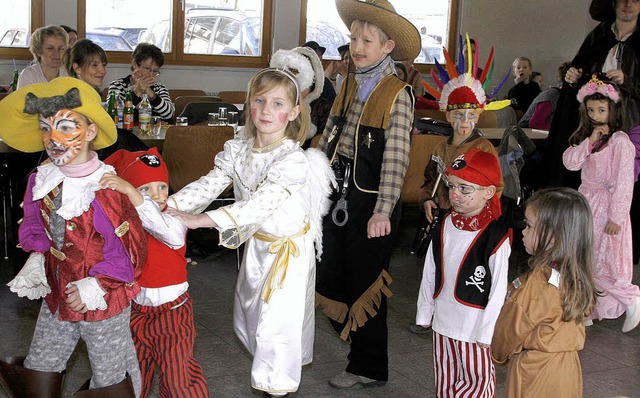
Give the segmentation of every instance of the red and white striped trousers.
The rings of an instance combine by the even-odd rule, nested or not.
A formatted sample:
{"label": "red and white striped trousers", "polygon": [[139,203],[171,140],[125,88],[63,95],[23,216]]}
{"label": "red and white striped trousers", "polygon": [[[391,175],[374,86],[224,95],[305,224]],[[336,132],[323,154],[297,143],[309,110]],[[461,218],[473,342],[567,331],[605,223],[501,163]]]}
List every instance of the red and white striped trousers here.
{"label": "red and white striped trousers", "polygon": [[482,348],[476,343],[469,343],[453,339],[437,333],[433,331],[434,357],[434,367],[437,398],[491,398],[495,397],[496,384],[495,369],[491,359],[490,348]]}

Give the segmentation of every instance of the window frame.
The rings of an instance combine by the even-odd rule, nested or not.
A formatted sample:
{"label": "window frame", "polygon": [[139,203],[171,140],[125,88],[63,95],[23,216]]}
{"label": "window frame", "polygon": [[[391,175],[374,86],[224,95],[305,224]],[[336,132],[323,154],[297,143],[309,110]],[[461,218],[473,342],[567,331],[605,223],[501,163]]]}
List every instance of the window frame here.
{"label": "window frame", "polygon": [[[458,38],[458,28],[460,17],[460,4],[461,0],[450,0],[450,6],[448,32],[448,41],[446,47],[447,51],[451,54],[457,54]],[[299,40],[300,46],[306,42],[307,18],[307,0],[302,0],[300,20],[300,35]],[[435,64],[425,63],[415,63],[414,66],[423,74],[428,74],[431,69],[435,68]],[[323,64],[329,61],[327,60],[323,60]]]}
{"label": "window frame", "polygon": [[[7,59],[28,60],[32,60],[34,57],[29,50],[29,48],[20,48],[0,47],[0,57]],[[44,22],[44,6],[43,4],[44,0],[31,0],[31,27],[32,31],[38,28],[42,27]],[[31,31],[26,34],[31,35]]]}
{"label": "window frame", "polygon": [[[271,50],[271,45],[273,10],[273,0],[263,0],[262,21],[263,27],[261,40],[262,54],[258,56],[212,55],[184,54],[183,42],[179,45],[178,35],[173,34],[170,53],[164,53],[166,65],[212,66],[231,67],[261,68],[268,66]],[[172,0],[173,5],[172,28],[174,32],[184,32],[185,14],[181,0]],[[78,33],[83,38],[86,34],[86,0],[77,0],[78,18]],[[131,51],[107,51],[110,63],[121,63],[126,64],[131,62]]]}

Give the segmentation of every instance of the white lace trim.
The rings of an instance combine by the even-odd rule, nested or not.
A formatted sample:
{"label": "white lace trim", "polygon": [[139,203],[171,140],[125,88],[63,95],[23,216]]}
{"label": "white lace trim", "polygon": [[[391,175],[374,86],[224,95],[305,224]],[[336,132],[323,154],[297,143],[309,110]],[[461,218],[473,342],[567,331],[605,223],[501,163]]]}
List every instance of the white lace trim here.
{"label": "white lace trim", "polygon": [[64,181],[62,188],[62,203],[56,213],[64,219],[67,220],[77,217],[88,210],[95,197],[95,192],[102,188],[99,182],[104,173],[111,172],[115,172],[113,167],[103,164],[95,171],[87,176],[78,178],[65,176],[57,165],[50,163],[38,167],[33,192],[33,199],[37,200],[41,199],[62,182]]}

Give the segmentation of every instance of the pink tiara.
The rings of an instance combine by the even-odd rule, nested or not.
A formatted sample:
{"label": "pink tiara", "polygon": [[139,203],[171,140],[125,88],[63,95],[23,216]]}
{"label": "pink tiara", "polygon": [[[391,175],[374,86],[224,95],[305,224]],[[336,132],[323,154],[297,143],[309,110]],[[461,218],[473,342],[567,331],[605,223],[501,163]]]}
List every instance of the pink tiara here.
{"label": "pink tiara", "polygon": [[578,91],[577,98],[580,103],[583,103],[585,97],[592,95],[596,93],[599,93],[609,98],[616,103],[620,100],[620,95],[616,88],[612,84],[608,84],[598,79],[596,74],[594,74],[589,82],[587,83]]}

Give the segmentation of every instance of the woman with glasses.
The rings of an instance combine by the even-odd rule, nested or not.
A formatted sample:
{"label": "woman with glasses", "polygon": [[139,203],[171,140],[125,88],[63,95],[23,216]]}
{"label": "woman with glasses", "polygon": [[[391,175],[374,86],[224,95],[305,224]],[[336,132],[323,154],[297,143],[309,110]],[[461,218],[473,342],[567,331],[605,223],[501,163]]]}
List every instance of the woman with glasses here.
{"label": "woman with glasses", "polygon": [[67,72],[62,64],[62,54],[68,43],[68,35],[62,27],[55,25],[49,25],[35,30],[31,35],[29,51],[34,55],[34,62],[23,70],[20,75],[17,84],[18,89],[31,84],[48,82],[60,76],[67,76]]}
{"label": "woman with glasses", "polygon": [[137,106],[142,100],[143,95],[146,94],[152,106],[153,116],[158,116],[166,120],[173,118],[175,108],[170,98],[168,90],[163,84],[158,82],[157,78],[160,74],[160,69],[164,62],[164,55],[160,49],[154,45],[147,43],[139,43],[136,47],[132,55],[131,69],[132,73],[126,77],[118,79],[112,82],[109,87],[109,93],[115,92],[116,98],[124,100],[127,89],[132,91],[133,106]]}

